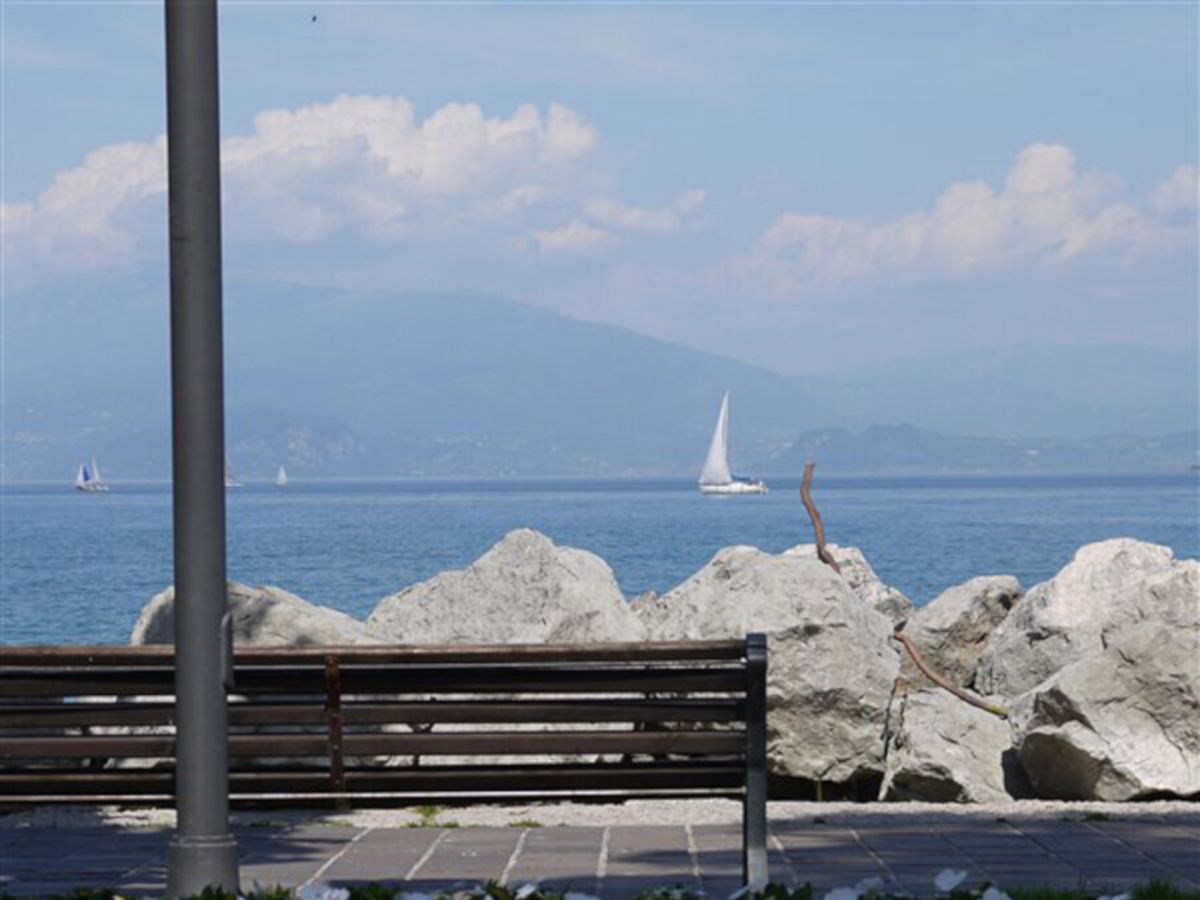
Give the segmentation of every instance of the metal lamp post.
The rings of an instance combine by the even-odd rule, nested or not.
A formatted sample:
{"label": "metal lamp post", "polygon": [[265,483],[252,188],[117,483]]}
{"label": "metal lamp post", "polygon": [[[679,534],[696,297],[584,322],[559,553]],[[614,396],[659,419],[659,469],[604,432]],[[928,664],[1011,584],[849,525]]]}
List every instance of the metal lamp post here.
{"label": "metal lamp post", "polygon": [[229,829],[225,614],[226,589],[219,120],[216,0],[165,0],[170,244],[176,720],[176,831],[169,846],[167,893],[174,897],[196,893],[212,885],[232,892],[238,889],[237,845]]}

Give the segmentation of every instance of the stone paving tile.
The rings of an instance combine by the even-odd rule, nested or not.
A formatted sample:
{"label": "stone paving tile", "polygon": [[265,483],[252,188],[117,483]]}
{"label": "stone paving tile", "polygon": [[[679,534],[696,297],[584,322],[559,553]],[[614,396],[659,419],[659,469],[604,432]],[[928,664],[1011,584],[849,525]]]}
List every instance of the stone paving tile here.
{"label": "stone paving tile", "polygon": [[596,890],[596,874],[603,838],[604,828],[549,828],[527,829],[520,853],[512,865],[507,882],[512,885],[521,885],[535,880],[546,888],[565,891],[570,890],[594,894]]}
{"label": "stone paving tile", "polygon": [[835,831],[818,826],[822,830],[818,833],[792,832],[774,835],[785,851],[788,864],[786,881],[811,884],[815,890],[822,891],[837,887],[852,886],[867,878],[881,878],[886,885],[896,886],[889,870],[864,851],[851,830]]}
{"label": "stone paving tile", "polygon": [[322,864],[343,850],[347,843],[363,830],[337,826],[310,826],[281,830],[271,834],[258,833],[245,839],[239,846],[242,885],[272,887],[277,885],[290,887],[302,884],[315,874]]}
{"label": "stone paving tile", "polygon": [[681,885],[691,889],[699,887],[694,871],[685,829],[677,826],[618,826],[609,829],[608,857],[604,876],[599,885],[600,897],[624,900],[657,886]]}
{"label": "stone paving tile", "polygon": [[610,829],[606,881],[627,880],[640,877],[660,877],[670,883],[678,882],[695,883],[684,828],[674,826],[618,826]]}
{"label": "stone paving tile", "polygon": [[1162,864],[1179,876],[1195,880],[1200,879],[1200,838],[1193,837],[1184,830],[1165,823],[1105,821],[1095,823],[1093,827],[1145,856]]}
{"label": "stone paving tile", "polygon": [[521,832],[520,828],[480,828],[449,829],[439,836],[429,857],[414,874],[414,878],[424,881],[468,882],[473,883],[500,878],[511,856]]}
{"label": "stone paving tile", "polygon": [[441,832],[434,828],[374,828],[367,831],[340,856],[321,876],[324,882],[340,884],[346,882],[401,881],[428,850]]}

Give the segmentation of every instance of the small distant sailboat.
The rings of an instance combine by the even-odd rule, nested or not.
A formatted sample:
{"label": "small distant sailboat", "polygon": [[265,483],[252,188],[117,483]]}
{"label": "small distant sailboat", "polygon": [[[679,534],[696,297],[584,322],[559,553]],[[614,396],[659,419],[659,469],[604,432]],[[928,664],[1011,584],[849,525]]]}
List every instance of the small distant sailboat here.
{"label": "small distant sailboat", "polygon": [[728,461],[729,414],[729,394],[727,390],[724,395],[706,459],[699,480],[699,488],[702,494],[725,495],[758,494],[766,494],[769,490],[764,482],[735,477],[731,472]]}
{"label": "small distant sailboat", "polygon": [[275,485],[281,487],[288,485],[288,477],[285,469],[283,465],[279,465],[275,478]]}
{"label": "small distant sailboat", "polygon": [[94,456],[91,457],[90,464],[84,463],[79,466],[74,484],[75,488],[80,491],[90,493],[109,492],[109,486],[104,479]]}
{"label": "small distant sailboat", "polygon": [[227,463],[225,468],[224,485],[226,489],[233,488],[237,488],[242,486],[242,484],[235,476],[231,466]]}

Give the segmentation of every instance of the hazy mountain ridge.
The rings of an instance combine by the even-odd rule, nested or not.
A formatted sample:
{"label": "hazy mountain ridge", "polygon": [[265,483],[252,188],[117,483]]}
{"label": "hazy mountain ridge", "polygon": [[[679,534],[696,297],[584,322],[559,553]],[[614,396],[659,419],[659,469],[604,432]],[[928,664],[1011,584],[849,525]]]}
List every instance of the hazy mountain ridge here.
{"label": "hazy mountain ridge", "polygon": [[[281,462],[298,474],[341,476],[434,475],[691,475],[700,466],[723,390],[733,394],[731,457],[736,471],[798,471],[820,433],[822,468],[938,471],[974,467],[1093,467],[1106,458],[1119,470],[1185,470],[1196,458],[1186,439],[1145,440],[1149,435],[1191,433],[1196,427],[1194,355],[1136,347],[1058,347],[1038,345],[881,364],[845,373],[799,378],[608,326],[578,321],[527,304],[474,292],[356,292],[229,279],[226,290],[227,445],[238,475],[266,477]],[[161,478],[169,474],[169,328],[166,278],[162,273],[45,286],[5,297],[3,476],[10,480],[66,477],[83,457],[96,452],[112,477]],[[1136,436],[1106,455],[1081,437],[1118,432]],[[912,424],[911,434],[869,428],[894,421]]]}
{"label": "hazy mountain ridge", "polygon": [[789,446],[760,461],[760,471],[791,474],[801,470],[808,459],[818,460],[825,473],[896,475],[919,474],[994,475],[1147,472],[1169,473],[1185,471],[1192,462],[1200,461],[1200,434],[1194,431],[1158,436],[1111,435],[1092,438],[1022,438],[1002,439],[945,434],[904,426],[875,426],[856,433],[843,429],[813,431],[800,436]]}

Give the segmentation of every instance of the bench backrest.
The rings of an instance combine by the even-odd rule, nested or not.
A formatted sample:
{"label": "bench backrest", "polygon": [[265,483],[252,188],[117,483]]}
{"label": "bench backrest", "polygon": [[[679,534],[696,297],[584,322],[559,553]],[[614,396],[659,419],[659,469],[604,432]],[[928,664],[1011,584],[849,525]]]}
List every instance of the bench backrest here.
{"label": "bench backrest", "polygon": [[[229,696],[231,799],[236,803],[360,806],[461,799],[494,800],[565,796],[745,795],[748,770],[765,765],[765,639],[752,635],[747,640],[629,644],[250,648],[235,651]],[[0,802],[111,801],[164,804],[173,802],[173,651],[172,647],[0,647]]]}

